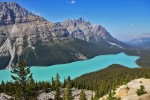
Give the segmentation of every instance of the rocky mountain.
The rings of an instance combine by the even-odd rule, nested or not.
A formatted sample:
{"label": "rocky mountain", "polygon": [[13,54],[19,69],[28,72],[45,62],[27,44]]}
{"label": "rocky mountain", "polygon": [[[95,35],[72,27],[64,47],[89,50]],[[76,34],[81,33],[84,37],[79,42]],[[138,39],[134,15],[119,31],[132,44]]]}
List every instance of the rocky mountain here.
{"label": "rocky mountain", "polygon": [[100,25],[93,26],[90,22],[85,20],[81,18],[80,18],[76,20],[75,19],[73,20],[67,19],[69,20],[67,20],[62,23],[61,23],[68,31],[72,37],[87,41],[88,42],[96,43],[97,44],[101,44],[103,43],[108,45],[108,44],[121,48],[126,48],[130,46],[128,45],[127,45],[124,43],[119,41],[111,36],[109,32],[103,27]]}
{"label": "rocky mountain", "polygon": [[150,35],[148,32],[147,34],[143,34],[136,37],[132,40],[127,42],[127,44],[131,45],[138,48],[150,48]]}
{"label": "rocky mountain", "polygon": [[43,18],[32,13],[28,11],[24,8],[18,5],[17,3],[13,2],[0,2],[0,56],[10,56],[10,60],[8,66],[10,66],[16,54],[19,56],[20,56],[23,50],[23,48],[28,47],[34,47],[33,45],[46,41],[54,41],[61,40],[65,39],[69,37],[69,33],[68,33],[67,29],[63,28],[61,25],[57,24],[50,23],[46,20]]}
{"label": "rocky mountain", "polygon": [[95,56],[101,54],[116,53],[121,51],[122,49],[127,47],[128,46],[112,37],[102,26],[93,26],[88,22],[80,18],[77,20],[68,20],[64,22],[60,23],[51,23],[49,22],[45,19],[28,11],[15,2],[0,2],[0,69],[7,68],[5,67],[9,68],[17,63],[19,59],[23,59],[27,62],[27,66],[46,66],[54,64],[62,63],[66,63],[74,61],[83,59],[87,59]]}

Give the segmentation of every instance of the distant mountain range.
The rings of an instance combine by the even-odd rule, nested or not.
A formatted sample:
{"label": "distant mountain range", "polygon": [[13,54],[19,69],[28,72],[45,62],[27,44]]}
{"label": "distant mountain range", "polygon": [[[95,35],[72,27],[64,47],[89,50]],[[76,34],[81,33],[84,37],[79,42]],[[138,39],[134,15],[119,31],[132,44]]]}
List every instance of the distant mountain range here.
{"label": "distant mountain range", "polygon": [[127,42],[126,43],[133,46],[133,47],[140,48],[150,48],[150,33],[146,33],[148,34],[143,34],[136,37],[132,40]]}
{"label": "distant mountain range", "polygon": [[101,25],[93,26],[90,22],[83,20],[85,19],[80,18],[76,20],[70,20],[70,19],[63,22],[55,23],[51,23],[49,22],[45,19],[28,11],[24,8],[14,2],[0,2],[0,69],[12,66],[16,64],[20,58],[26,59],[27,65],[32,66],[37,66],[35,65],[44,66],[61,63],[65,63],[78,60],[90,58],[100,54],[104,54],[120,52],[123,49],[130,48],[130,46],[124,43],[119,41],[111,36],[109,32],[103,27]]}

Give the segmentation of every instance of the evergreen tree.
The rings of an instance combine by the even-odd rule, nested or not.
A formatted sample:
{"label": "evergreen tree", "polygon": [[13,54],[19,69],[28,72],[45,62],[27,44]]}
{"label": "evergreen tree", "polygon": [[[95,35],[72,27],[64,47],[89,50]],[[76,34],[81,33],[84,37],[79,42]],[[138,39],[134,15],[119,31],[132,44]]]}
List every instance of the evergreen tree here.
{"label": "evergreen tree", "polygon": [[36,89],[36,84],[33,78],[32,77],[27,87],[27,90],[29,99],[36,100],[38,98],[36,98],[38,94],[37,90]]}
{"label": "evergreen tree", "polygon": [[54,90],[55,88],[55,82],[53,77],[52,76],[51,83],[51,90]]}
{"label": "evergreen tree", "polygon": [[43,90],[42,88],[43,92],[48,93],[48,86],[47,85],[43,80],[42,84]]}
{"label": "evergreen tree", "polygon": [[69,81],[66,86],[65,93],[65,95],[64,100],[73,100],[72,94],[71,85]]}
{"label": "evergreen tree", "polygon": [[108,94],[107,100],[118,100],[117,96],[116,98],[115,96],[115,92],[111,90],[110,90]]}
{"label": "evergreen tree", "polygon": [[145,91],[145,89],[144,85],[141,85],[139,90],[138,88],[136,92],[138,94],[136,95],[140,95],[139,96],[143,94],[144,94],[148,93]]}
{"label": "evergreen tree", "polygon": [[79,100],[87,100],[86,97],[85,92],[82,88],[82,91],[81,91]]}
{"label": "evergreen tree", "polygon": [[91,100],[94,100],[93,91],[92,93]]}
{"label": "evergreen tree", "polygon": [[15,97],[16,100],[28,100],[28,93],[27,88],[28,82],[29,84],[32,78],[32,74],[30,74],[30,67],[25,67],[25,62],[24,61],[20,61],[18,64],[18,66],[12,68],[12,72],[11,70],[12,75],[11,76],[12,78],[15,82],[16,89],[14,90],[16,90]]}
{"label": "evergreen tree", "polygon": [[71,85],[71,77],[69,75],[67,80]]}
{"label": "evergreen tree", "polygon": [[55,100],[60,100],[63,99],[59,96],[61,95],[60,88],[61,87],[60,78],[57,72],[55,83],[56,92],[55,95]]}
{"label": "evergreen tree", "polygon": [[67,84],[67,80],[65,79],[64,78],[63,87],[64,88],[65,88]]}
{"label": "evergreen tree", "polygon": [[5,93],[6,87],[4,81],[2,81],[0,91],[1,93]]}
{"label": "evergreen tree", "polygon": [[65,100],[66,96],[65,98],[65,91],[64,91],[62,96],[62,100]]}
{"label": "evergreen tree", "polygon": [[[77,78],[72,81],[74,87],[79,89],[83,89],[84,86],[84,89],[87,89],[95,91],[95,95],[94,98],[99,98],[104,95],[108,93],[109,90],[113,90],[114,89],[118,86],[123,85],[121,84],[126,84],[132,80],[134,79],[143,77],[144,78],[150,78],[150,69],[148,68],[128,68],[124,66],[115,64],[111,65],[104,69],[102,69],[98,71],[90,73],[85,74]],[[111,89],[110,87],[111,85]],[[100,77],[102,78],[99,78]]]}

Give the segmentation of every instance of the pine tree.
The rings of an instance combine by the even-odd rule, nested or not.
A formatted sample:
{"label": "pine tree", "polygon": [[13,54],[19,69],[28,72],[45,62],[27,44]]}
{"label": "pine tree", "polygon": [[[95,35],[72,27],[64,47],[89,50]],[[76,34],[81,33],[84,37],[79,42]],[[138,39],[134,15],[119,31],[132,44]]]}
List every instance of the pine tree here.
{"label": "pine tree", "polygon": [[81,91],[79,100],[87,100],[86,97],[85,92],[82,88],[82,91]]}
{"label": "pine tree", "polygon": [[108,94],[107,100],[118,100],[115,96],[115,95],[114,91],[110,90]]}
{"label": "pine tree", "polygon": [[67,80],[71,85],[71,77],[69,75]]}
{"label": "pine tree", "polygon": [[2,81],[1,86],[0,92],[4,93],[3,92],[5,93],[6,87],[4,81]]}
{"label": "pine tree", "polygon": [[100,97],[99,94],[99,90],[98,88],[95,92],[95,97],[93,98],[98,99]]}
{"label": "pine tree", "polygon": [[55,100],[60,100],[63,99],[59,96],[61,95],[60,90],[61,85],[60,80],[60,78],[57,72],[55,83],[56,92],[55,95]]}
{"label": "pine tree", "polygon": [[32,77],[27,87],[28,96],[31,100],[32,97],[32,100],[36,100],[38,98],[36,98],[38,94],[38,93],[36,89],[36,84],[33,78]]}
{"label": "pine tree", "polygon": [[30,67],[25,67],[25,62],[24,61],[20,61],[18,64],[18,66],[12,68],[12,72],[11,70],[12,76],[11,74],[12,79],[15,81],[16,90],[15,99],[18,100],[27,100],[28,98],[28,93],[26,89],[27,89],[27,84],[30,83],[30,82],[32,78],[32,74],[30,74]]}
{"label": "pine tree", "polygon": [[91,100],[94,100],[93,91],[92,93]]}
{"label": "pine tree", "polygon": [[69,81],[68,82],[66,86],[65,93],[65,99],[63,100],[73,100],[72,94],[71,85]]}
{"label": "pine tree", "polygon": [[63,87],[64,88],[65,88],[67,84],[67,80],[65,79],[64,78]]}
{"label": "pine tree", "polygon": [[65,100],[66,96],[65,98],[65,89],[62,96],[62,100]]}
{"label": "pine tree", "polygon": [[138,96],[148,93],[145,91],[145,89],[144,85],[141,85],[139,90],[138,88],[137,91],[136,91]]}
{"label": "pine tree", "polygon": [[52,76],[51,83],[51,90],[55,90],[55,82],[53,77]]}

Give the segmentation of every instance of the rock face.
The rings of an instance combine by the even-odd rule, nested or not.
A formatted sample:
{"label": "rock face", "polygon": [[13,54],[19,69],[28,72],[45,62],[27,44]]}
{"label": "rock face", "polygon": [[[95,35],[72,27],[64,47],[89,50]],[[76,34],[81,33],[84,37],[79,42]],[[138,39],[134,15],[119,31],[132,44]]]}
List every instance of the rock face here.
{"label": "rock face", "polygon": [[[54,100],[54,98],[55,92],[53,91],[48,93],[44,93],[40,94],[37,98],[39,99],[37,100]],[[73,100],[79,100],[80,96],[80,92],[83,90],[79,89],[72,88],[72,92]],[[94,97],[95,93],[94,92],[89,90],[85,90],[85,92],[87,100],[91,100],[92,94]],[[61,97],[63,94],[64,89],[62,89]]]}
{"label": "rock face", "polygon": [[[123,85],[118,88],[117,88],[115,92],[116,92],[115,96],[118,98],[120,98],[120,100],[150,100],[150,79],[140,78],[141,79],[137,79],[133,80],[127,84],[125,85]],[[138,88],[139,90],[141,85],[143,85],[145,88],[145,90],[147,93],[140,96],[138,96],[136,92]],[[106,96],[105,96],[101,98],[99,99],[101,100],[106,100]]]}
{"label": "rock face", "polygon": [[99,25],[94,26],[89,22],[81,18],[80,18],[76,20],[71,20],[69,19],[65,21],[62,23],[61,23],[66,29],[67,27],[67,29],[72,37],[76,38],[90,42],[94,43],[99,44],[103,43],[108,44],[121,48],[126,48],[127,46],[127,45],[123,43],[112,37],[108,31],[103,27]]}
{"label": "rock face", "polygon": [[68,33],[67,29],[63,28],[63,26],[59,24],[51,23],[48,22],[48,21],[41,17],[33,14],[17,4],[18,3],[12,2],[0,2],[0,56],[11,56],[9,63],[7,66],[8,67],[12,66],[11,65],[15,55],[21,55],[23,48],[30,46],[30,47],[34,47],[34,45],[47,41],[54,41],[61,40],[65,39],[69,37],[69,33]]}
{"label": "rock face", "polygon": [[30,16],[34,16],[34,15],[18,5],[17,3],[13,2],[1,2],[0,5],[0,11],[1,9],[0,13],[1,11],[0,16],[0,25],[4,25],[13,24],[17,23],[28,22],[32,20],[34,20],[33,17]]}

